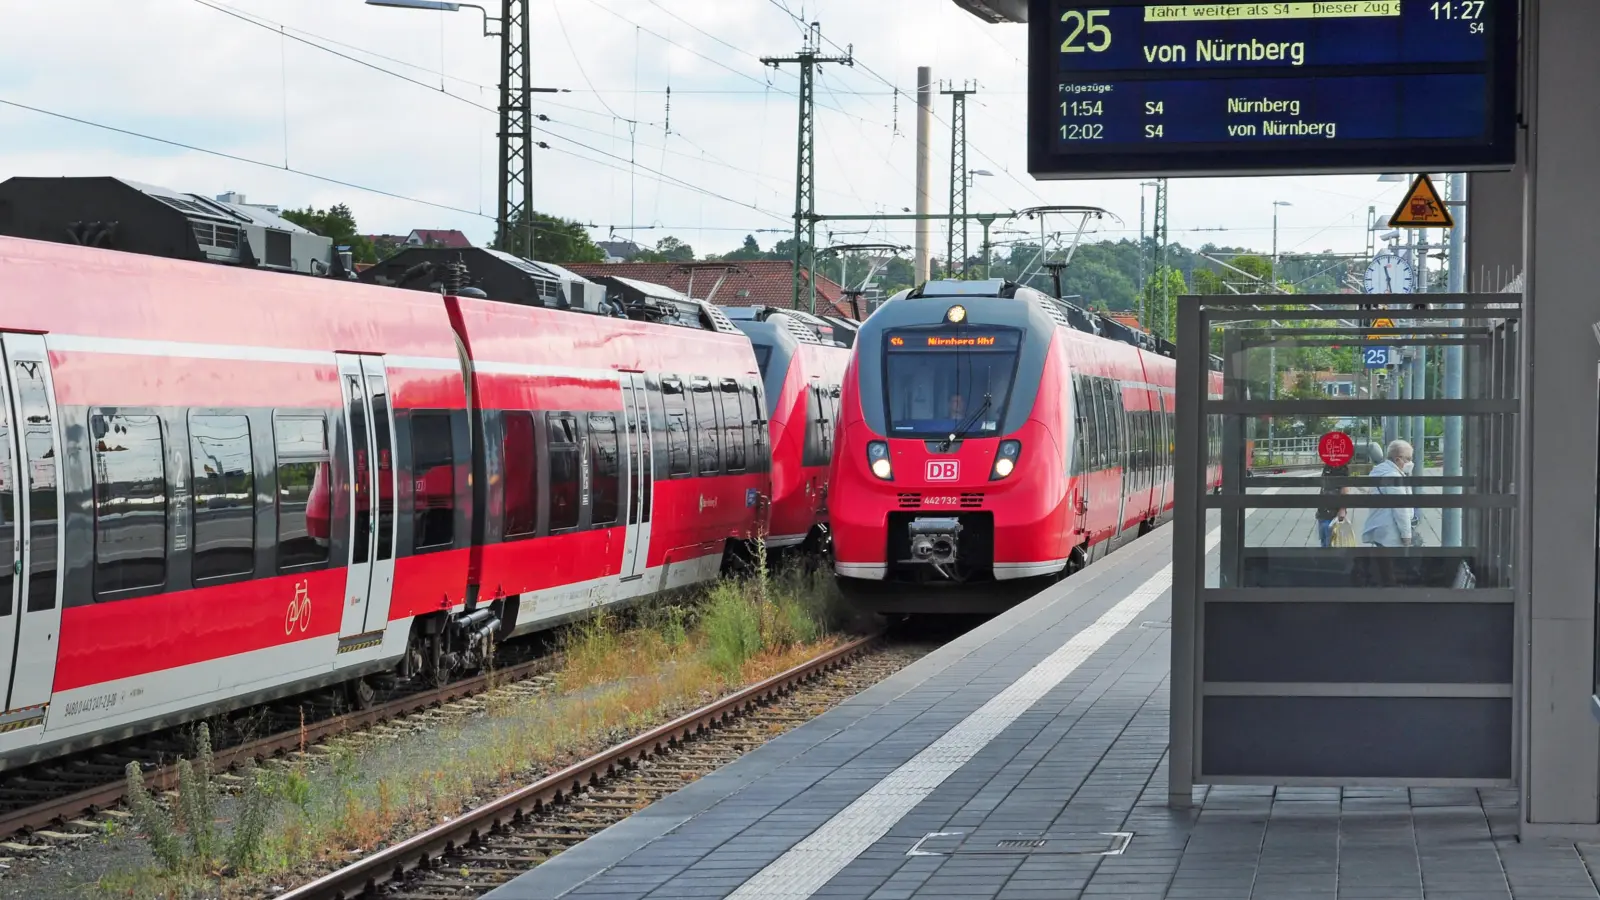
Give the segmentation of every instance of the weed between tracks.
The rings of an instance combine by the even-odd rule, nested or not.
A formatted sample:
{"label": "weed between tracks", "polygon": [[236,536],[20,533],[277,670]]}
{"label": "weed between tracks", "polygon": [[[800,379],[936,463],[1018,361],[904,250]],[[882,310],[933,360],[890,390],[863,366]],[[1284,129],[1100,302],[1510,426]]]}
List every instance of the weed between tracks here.
{"label": "weed between tracks", "polygon": [[799,664],[843,640],[834,636],[840,611],[830,577],[793,568],[772,575],[760,564],[753,578],[720,582],[698,598],[639,610],[634,626],[622,627],[617,617],[603,612],[570,628],[563,641],[565,662],[551,691],[532,696],[505,689],[487,692],[479,713],[379,745],[332,744],[321,760],[248,773],[239,796],[219,800],[205,754],[169,811],[140,791],[132,802],[138,831],[155,856],[155,866],[102,878],[94,887],[100,896],[169,898],[265,896],[469,809],[493,797],[741,687]]}

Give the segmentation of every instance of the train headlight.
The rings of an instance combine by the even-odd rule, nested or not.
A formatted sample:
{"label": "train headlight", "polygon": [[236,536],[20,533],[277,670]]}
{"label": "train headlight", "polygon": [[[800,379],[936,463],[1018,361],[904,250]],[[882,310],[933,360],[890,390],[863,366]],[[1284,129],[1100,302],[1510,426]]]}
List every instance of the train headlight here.
{"label": "train headlight", "polygon": [[962,305],[954,305],[947,310],[946,318],[949,323],[958,324],[964,321],[966,317],[966,311]]}
{"label": "train headlight", "polygon": [[1009,476],[1015,469],[1020,459],[1020,442],[1016,440],[1006,440],[1000,442],[989,480],[1000,480]]}
{"label": "train headlight", "polygon": [[867,454],[870,468],[874,475],[883,480],[892,480],[892,465],[889,458],[889,452],[887,443],[883,441],[872,441],[867,444]]}

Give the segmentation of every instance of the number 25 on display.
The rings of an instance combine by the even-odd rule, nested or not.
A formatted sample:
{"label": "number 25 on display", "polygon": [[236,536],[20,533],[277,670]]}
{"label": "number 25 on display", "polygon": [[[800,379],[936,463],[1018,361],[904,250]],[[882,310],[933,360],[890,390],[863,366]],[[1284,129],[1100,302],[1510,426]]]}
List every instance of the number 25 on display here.
{"label": "number 25 on display", "polygon": [[[1079,53],[1087,50],[1098,53],[1107,50],[1111,44],[1112,37],[1110,28],[1099,21],[1102,17],[1109,16],[1109,10],[1069,10],[1062,14],[1061,21],[1072,26],[1061,46],[1061,53]],[[1077,42],[1084,37],[1087,42],[1083,44]]]}
{"label": "number 25 on display", "polygon": [[1363,349],[1363,359],[1365,368],[1376,368],[1385,367],[1388,363],[1388,346],[1370,346]]}

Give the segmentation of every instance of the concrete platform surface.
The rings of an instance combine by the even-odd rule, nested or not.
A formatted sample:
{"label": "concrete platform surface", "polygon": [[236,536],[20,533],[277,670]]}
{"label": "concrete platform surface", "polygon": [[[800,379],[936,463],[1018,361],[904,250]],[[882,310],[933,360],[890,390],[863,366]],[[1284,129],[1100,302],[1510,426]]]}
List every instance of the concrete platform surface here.
{"label": "concrete platform surface", "polygon": [[1600,898],[1591,870],[1600,849],[1568,843],[1518,844],[1514,792],[1468,789],[1197,787],[1195,809],[1178,812],[1166,808],[1171,530],[1163,528],[938,650],[887,680],[491,893],[493,900],[725,898],[776,900],[814,897],[844,900],[1149,898],[1204,900]]}

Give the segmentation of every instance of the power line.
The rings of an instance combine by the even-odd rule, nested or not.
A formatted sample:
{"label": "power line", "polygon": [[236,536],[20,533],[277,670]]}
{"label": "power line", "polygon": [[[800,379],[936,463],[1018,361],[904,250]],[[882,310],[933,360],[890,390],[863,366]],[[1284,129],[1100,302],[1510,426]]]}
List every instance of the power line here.
{"label": "power line", "polygon": [[60,112],[0,98],[0,105],[6,106],[136,138],[260,167],[302,176],[323,182],[404,201],[487,219],[493,221],[495,217],[476,211],[368,186],[304,170],[200,146],[106,124]]}
{"label": "power line", "polygon": [[[640,170],[666,179],[685,189],[746,208],[781,220],[785,217],[754,205],[728,197],[631,160],[624,160],[620,157],[549,129],[533,126],[532,130],[573,144],[589,151],[620,160]],[[498,110],[464,96],[341,52],[302,37],[290,35],[289,37],[314,48],[415,85],[486,112],[498,115]],[[204,0],[192,0],[195,2],[274,33],[275,29]],[[578,154],[569,154],[581,159],[588,159]],[[614,118],[629,121],[613,113]]]}

